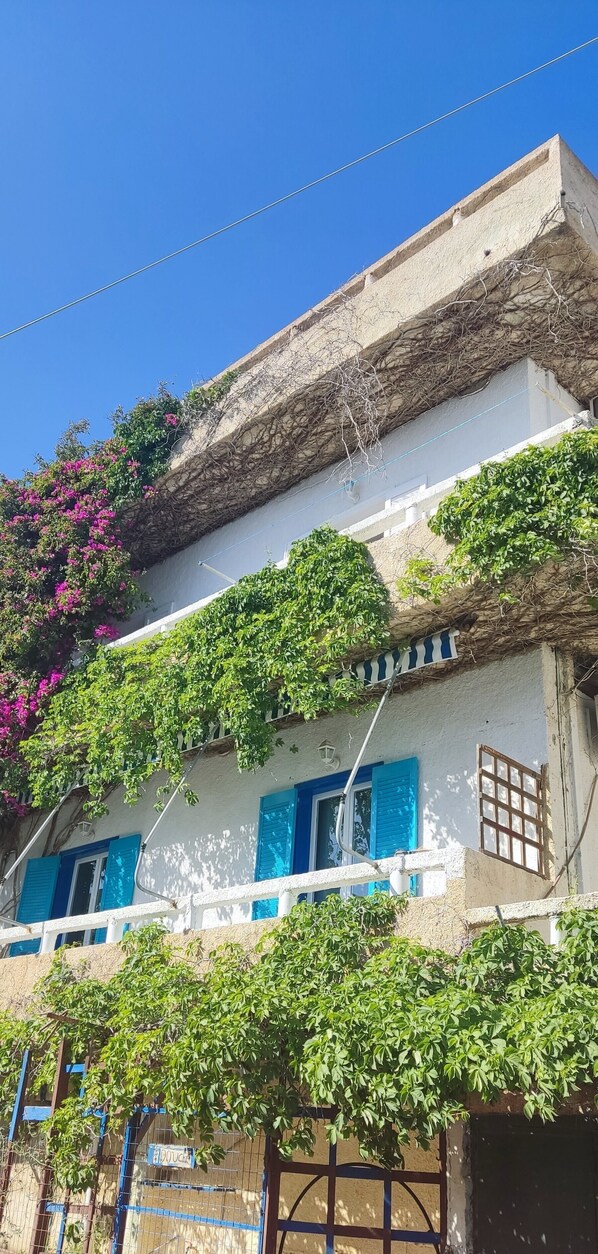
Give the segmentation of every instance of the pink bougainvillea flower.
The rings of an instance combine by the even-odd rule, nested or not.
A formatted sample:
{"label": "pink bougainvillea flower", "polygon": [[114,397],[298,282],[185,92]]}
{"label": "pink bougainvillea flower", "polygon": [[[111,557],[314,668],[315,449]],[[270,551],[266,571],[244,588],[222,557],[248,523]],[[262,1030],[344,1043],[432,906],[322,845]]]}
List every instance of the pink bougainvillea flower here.
{"label": "pink bougainvillea flower", "polygon": [[102,639],[113,640],[117,638],[119,634],[118,630],[115,626],[107,624],[99,624],[94,631],[94,637],[97,639]]}

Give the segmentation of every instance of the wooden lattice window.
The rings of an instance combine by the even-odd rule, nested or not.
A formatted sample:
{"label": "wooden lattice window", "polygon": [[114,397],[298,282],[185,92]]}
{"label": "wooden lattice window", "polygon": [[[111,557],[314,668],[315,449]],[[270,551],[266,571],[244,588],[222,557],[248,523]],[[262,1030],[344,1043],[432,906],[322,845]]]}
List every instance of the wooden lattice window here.
{"label": "wooden lattice window", "polygon": [[543,775],[487,746],[480,745],[478,759],[481,847],[486,853],[536,873],[543,874],[544,819]]}

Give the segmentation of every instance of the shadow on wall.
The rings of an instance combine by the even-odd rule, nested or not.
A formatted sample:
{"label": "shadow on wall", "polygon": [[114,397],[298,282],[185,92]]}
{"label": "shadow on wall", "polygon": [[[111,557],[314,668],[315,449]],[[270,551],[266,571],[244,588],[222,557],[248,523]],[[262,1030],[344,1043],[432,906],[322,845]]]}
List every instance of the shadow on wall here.
{"label": "shadow on wall", "polygon": [[420,838],[424,848],[446,849],[456,844],[477,848],[479,841],[477,818],[477,784],[475,770],[473,765],[471,772],[466,770],[446,775],[436,785],[423,779],[421,796],[422,820]]}
{"label": "shadow on wall", "polygon": [[[149,888],[166,896],[176,898],[213,888],[223,888],[252,882],[254,877],[257,834],[257,822],[240,825],[235,833],[230,829],[191,836],[183,842],[174,840],[150,848],[142,863],[139,878]],[[233,922],[233,908],[217,911],[222,923]]]}
{"label": "shadow on wall", "polygon": [[[257,839],[257,820],[232,829],[191,834],[183,841],[175,839],[151,846],[142,864],[140,878],[149,888],[168,897],[179,898],[189,893],[253,882]],[[425,848],[445,849],[465,843],[475,848],[478,844],[476,793],[475,777],[464,770],[438,779],[435,784],[422,780],[420,800],[422,819],[420,826],[420,844]],[[239,907],[218,910],[219,923],[230,923],[239,917]],[[245,916],[250,910],[242,908]]]}

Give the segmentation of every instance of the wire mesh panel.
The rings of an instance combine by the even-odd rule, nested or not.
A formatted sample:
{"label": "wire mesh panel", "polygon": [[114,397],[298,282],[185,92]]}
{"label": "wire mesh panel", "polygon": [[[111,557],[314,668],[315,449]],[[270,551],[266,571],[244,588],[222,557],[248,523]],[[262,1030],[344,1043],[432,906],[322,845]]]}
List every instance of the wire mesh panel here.
{"label": "wire mesh panel", "polygon": [[544,819],[543,775],[485,745],[480,745],[478,753],[478,762],[481,846],[485,852],[536,873],[543,874]]}
{"label": "wire mesh panel", "polygon": [[217,1133],[215,1138],[224,1151],[223,1161],[204,1170],[196,1162],[193,1135],[184,1144],[174,1136],[167,1114],[147,1112],[140,1116],[124,1157],[113,1254],[259,1254],[261,1237],[264,1181],[264,1143],[237,1134]]}
{"label": "wire mesh panel", "polygon": [[47,1159],[42,1120],[21,1121],[12,1140],[6,1136],[0,1136],[0,1248],[10,1254],[110,1254],[116,1206],[118,1170],[117,1160],[122,1138],[112,1137],[111,1155],[106,1156],[105,1150],[110,1138],[101,1136],[100,1119],[90,1117],[90,1156],[98,1162],[97,1185],[81,1193],[73,1193],[57,1184]]}
{"label": "wire mesh panel", "polygon": [[[40,1244],[36,1233],[38,1214],[38,1199],[45,1166],[45,1145],[39,1126],[22,1124],[12,1144],[4,1137],[2,1151],[4,1187],[0,1196],[0,1241],[2,1248],[12,1254],[28,1254]],[[49,1229],[56,1226],[55,1218],[48,1216],[47,1225]]]}

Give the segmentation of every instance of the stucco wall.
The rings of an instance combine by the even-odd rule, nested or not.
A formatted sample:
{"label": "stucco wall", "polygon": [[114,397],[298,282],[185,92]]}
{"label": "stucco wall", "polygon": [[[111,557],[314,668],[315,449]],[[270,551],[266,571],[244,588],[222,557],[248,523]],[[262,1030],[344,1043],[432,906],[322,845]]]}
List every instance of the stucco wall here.
{"label": "stucco wall", "polygon": [[206,560],[233,579],[261,568],[269,560],[281,560],[292,541],[327,521],[342,529],[384,507],[385,502],[421,485],[430,486],[559,422],[580,406],[558,385],[553,376],[526,359],[495,375],[484,387],[468,395],[443,403],[382,439],[379,454],[373,454],[371,469],[357,460],[351,474],[359,490],[359,501],[352,504],[341,482],[348,472],[328,468],[264,505],[208,535],[149,570],[142,581],[154,608],[144,608],[129,621],[126,632],[220,590],[224,581],[198,564]]}
{"label": "stucco wall", "polygon": [[[391,698],[369,744],[366,762],[388,761],[411,756],[418,757],[420,774],[419,845],[424,848],[445,848],[460,844],[475,849],[479,844],[476,769],[476,744],[485,742],[536,769],[548,759],[540,649],[410,689]],[[326,774],[317,747],[325,737],[336,746],[341,770],[350,770],[371,719],[371,710],[356,715],[338,714],[282,730],[282,742],[264,768],[252,773],[239,773],[234,752],[201,757],[188,781],[199,797],[198,805],[190,808],[178,797],[157,830],[142,867],[142,877],[149,887],[172,898],[210,888],[252,881],[254,872],[260,797]],[[157,775],[137,806],[124,806],[116,793],[107,815],[95,821],[92,835],[73,832],[64,848],[132,832],[148,833],[156,819],[154,786],[161,782]],[[248,918],[247,908],[236,909],[221,918],[228,922]],[[424,891],[439,891],[439,886],[428,881]],[[206,924],[214,921],[207,913]]]}
{"label": "stucco wall", "polygon": [[[431,896],[413,897],[408,900],[406,910],[397,918],[396,935],[454,954],[460,952],[468,933],[466,915],[469,908],[537,898],[546,892],[546,880],[489,856],[478,849],[466,849],[462,877],[447,881],[443,897]],[[32,997],[36,984],[48,973],[54,954],[35,954],[9,958],[0,964],[0,1010],[7,1009],[20,1016],[30,1013]],[[186,949],[188,942],[193,942],[190,960],[200,966],[207,961],[212,950],[223,944],[238,944],[251,954],[264,933],[278,927],[278,919],[258,922],[242,922],[220,927],[206,927],[202,932],[175,933],[168,940],[175,949]],[[108,981],[123,962],[124,950],[119,944],[104,944],[95,946],[65,950],[64,956],[67,963],[77,968],[82,960],[89,974],[101,981]],[[199,936],[201,940],[200,957],[194,944]]]}
{"label": "stucco wall", "polygon": [[[368,348],[435,305],[443,303],[469,279],[517,253],[535,238],[548,214],[554,214],[553,230],[566,218],[560,206],[562,189],[581,206],[595,204],[597,183],[557,135],[468,196],[310,310],[232,366],[241,373],[234,401],[219,431],[220,438],[237,431],[246,417],[254,418],[272,403],[271,385],[262,364],[275,354],[281,385],[277,399],[295,392],[355,350],[355,345]],[[193,437],[186,442],[174,463],[175,471],[194,451]],[[306,344],[301,371],[297,372],[297,337]],[[347,323],[350,328],[351,350],[347,344]],[[580,231],[579,214],[571,222]],[[243,388],[247,378],[252,386]]]}
{"label": "stucco wall", "polygon": [[[574,794],[575,825],[573,844],[580,840],[579,848],[571,863],[571,888],[577,892],[593,891],[598,883],[598,785],[595,781],[598,770],[598,741],[593,733],[593,721],[590,722],[588,706],[591,700],[583,697],[581,693],[573,691],[568,697],[572,755],[572,790]],[[571,668],[570,675],[573,682],[574,678]]]}
{"label": "stucco wall", "polygon": [[[513,869],[478,852],[470,851],[472,869],[479,859],[486,864],[472,882],[476,885],[472,900],[468,901],[466,893],[467,879],[450,881],[440,909],[438,898],[421,897],[409,900],[406,911],[397,920],[397,934],[451,953],[459,952],[466,934],[465,913],[469,905],[488,904],[504,900],[501,890],[502,882]],[[32,996],[37,982],[46,975],[53,960],[53,953],[11,957],[0,964],[0,1010],[9,1009],[19,1017],[30,1012]],[[189,959],[201,966],[212,950],[223,944],[239,944],[248,952],[252,952],[263,933],[277,927],[278,920],[232,924],[226,927],[207,927],[200,933],[176,933],[168,940],[175,948],[185,948],[189,942],[201,937],[201,959],[194,955]],[[95,946],[66,950],[64,956],[67,963],[76,968],[83,960],[91,976],[103,982],[108,981],[121,965],[124,951],[119,944],[104,944]],[[524,872],[518,872],[525,881],[525,887],[519,894],[531,892],[534,883],[541,887],[543,881]]]}

